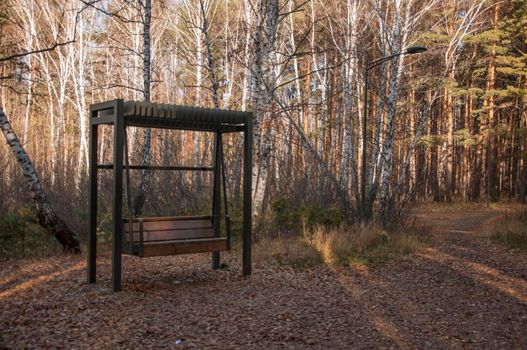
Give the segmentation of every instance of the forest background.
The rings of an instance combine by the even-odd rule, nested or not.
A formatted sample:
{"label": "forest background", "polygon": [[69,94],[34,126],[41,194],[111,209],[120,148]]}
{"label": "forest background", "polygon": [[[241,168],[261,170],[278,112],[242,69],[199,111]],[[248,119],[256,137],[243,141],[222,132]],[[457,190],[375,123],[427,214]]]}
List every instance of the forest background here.
{"label": "forest background", "polygon": [[[0,104],[36,168],[52,205],[82,239],[87,233],[88,133],[90,103],[119,98],[254,112],[253,206],[259,233],[295,231],[300,225],[354,222],[365,216],[388,226],[400,220],[410,204],[423,201],[525,201],[527,189],[527,114],[524,109],[527,93],[527,1],[445,0],[171,0],[143,0],[0,0]],[[211,178],[195,173],[151,172],[142,212],[154,216],[208,211],[210,207]],[[0,218],[3,233],[16,234],[34,224],[34,209],[20,167],[6,144],[0,146]],[[151,164],[210,165],[213,135],[153,129],[151,136]],[[241,203],[241,138],[230,135],[225,141],[228,184],[234,222]],[[364,103],[364,71],[370,61],[400,53],[417,44],[429,50],[418,55],[399,55],[370,70],[366,135],[362,131]],[[111,217],[111,172],[101,174],[101,236]],[[140,164],[145,152],[145,129],[129,130],[130,164]],[[111,163],[112,131],[107,128],[100,135],[99,163]],[[142,175],[132,173],[132,189],[138,194]],[[365,172],[364,200],[361,188],[361,171]],[[367,151],[367,162],[360,162],[364,145]]]}

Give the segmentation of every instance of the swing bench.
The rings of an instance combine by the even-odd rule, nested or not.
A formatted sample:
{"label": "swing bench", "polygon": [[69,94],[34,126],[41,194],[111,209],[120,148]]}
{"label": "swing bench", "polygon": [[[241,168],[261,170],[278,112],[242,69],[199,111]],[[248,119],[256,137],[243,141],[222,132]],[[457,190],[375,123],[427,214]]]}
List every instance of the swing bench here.
{"label": "swing bench", "polygon": [[[90,164],[89,209],[88,272],[88,283],[96,282],[96,247],[98,170],[108,169],[113,170],[112,257],[112,271],[113,291],[121,290],[121,254],[145,257],[212,252],[212,268],[219,268],[220,251],[230,250],[232,237],[227,205],[227,193],[222,137],[223,133],[244,132],[244,179],[243,183],[244,195],[243,224],[243,274],[248,275],[251,271],[251,187],[252,137],[252,113],[141,102],[117,100],[90,105]],[[213,171],[212,215],[157,217],[131,217],[131,199],[130,170],[173,171]],[[213,164],[209,167],[181,166],[143,166],[129,164],[127,134],[127,126],[211,132],[215,134]],[[114,130],[113,164],[97,164],[98,140],[98,125],[112,125]],[[123,219],[123,175],[125,175],[126,196],[129,216]],[[223,208],[226,236],[220,236],[221,218],[221,197],[223,197]]]}
{"label": "swing bench", "polygon": [[[130,219],[123,219],[124,223],[124,232],[127,237],[127,242],[126,253],[132,255],[136,255],[140,257],[146,257],[208,252],[230,250],[230,227],[226,237],[214,237],[214,230],[211,216],[183,216],[181,217],[160,217],[132,218],[133,225],[129,225]],[[230,220],[226,216],[226,226],[230,226]]]}

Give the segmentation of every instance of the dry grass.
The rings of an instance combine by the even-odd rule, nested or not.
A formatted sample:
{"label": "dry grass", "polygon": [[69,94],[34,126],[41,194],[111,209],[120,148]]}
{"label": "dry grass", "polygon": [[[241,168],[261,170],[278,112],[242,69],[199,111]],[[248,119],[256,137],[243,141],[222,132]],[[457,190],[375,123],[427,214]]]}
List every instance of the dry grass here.
{"label": "dry grass", "polygon": [[425,213],[436,212],[447,213],[465,211],[498,211],[521,210],[522,205],[514,201],[501,200],[503,201],[490,203],[488,208],[485,202],[470,202],[456,201],[451,203],[437,202],[422,202],[416,205],[415,210],[417,212],[427,212]]}
{"label": "dry grass", "polygon": [[350,227],[342,226],[337,229],[328,229],[321,227],[317,227],[313,232],[312,236],[308,238],[310,245],[314,247],[321,255],[323,262],[330,265],[366,264],[370,265],[384,262],[402,255],[410,254],[420,249],[423,245],[423,240],[418,230],[396,230],[388,232],[374,225],[356,226]]}
{"label": "dry grass", "polygon": [[527,211],[523,211],[497,220],[492,225],[490,231],[490,238],[496,241],[506,245],[513,249],[519,249],[517,250],[527,251]]}
{"label": "dry grass", "polygon": [[255,247],[255,261],[270,261],[299,268],[311,267],[319,264],[334,265],[344,265],[359,264],[374,265],[388,261],[403,255],[412,254],[424,246],[424,237],[418,229],[401,229],[388,232],[374,225],[360,226],[350,226],[342,225],[338,228],[327,228],[319,225],[312,230],[305,232],[303,237],[266,239],[260,241]]}
{"label": "dry grass", "polygon": [[320,253],[304,239],[299,237],[287,238],[279,237],[277,238],[266,238],[262,239],[254,246],[253,253],[253,257],[256,262],[272,262],[277,263],[280,265],[286,265],[301,269],[315,266],[324,263]]}

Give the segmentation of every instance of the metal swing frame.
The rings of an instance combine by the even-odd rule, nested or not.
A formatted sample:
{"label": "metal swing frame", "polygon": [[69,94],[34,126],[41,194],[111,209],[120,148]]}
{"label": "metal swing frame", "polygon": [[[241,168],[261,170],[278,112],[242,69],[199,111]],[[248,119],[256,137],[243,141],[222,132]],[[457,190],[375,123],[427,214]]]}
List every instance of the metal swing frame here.
{"label": "metal swing frame", "polygon": [[[219,268],[221,250],[229,250],[231,244],[230,221],[227,209],[226,181],[223,154],[222,133],[244,132],[243,163],[244,172],[243,185],[243,275],[251,274],[251,224],[252,122],[252,113],[131,101],[116,100],[90,105],[89,214],[88,264],[88,282],[93,284],[96,280],[97,210],[98,170],[107,169],[113,170],[112,213],[112,286],[114,291],[121,291],[122,273],[121,254],[129,254],[142,257],[207,252],[212,252],[212,268]],[[140,218],[123,218],[123,170],[125,170],[128,205],[131,203],[129,175],[129,169],[169,170],[180,171],[213,171],[213,195],[212,212],[210,216]],[[215,133],[214,154],[214,164],[210,167],[180,166],[141,166],[128,164],[126,129],[129,126],[210,132]],[[112,125],[114,135],[113,164],[97,164],[98,152],[98,131],[100,125]],[[224,208],[227,237],[220,237],[221,215],[221,187],[223,187]]]}

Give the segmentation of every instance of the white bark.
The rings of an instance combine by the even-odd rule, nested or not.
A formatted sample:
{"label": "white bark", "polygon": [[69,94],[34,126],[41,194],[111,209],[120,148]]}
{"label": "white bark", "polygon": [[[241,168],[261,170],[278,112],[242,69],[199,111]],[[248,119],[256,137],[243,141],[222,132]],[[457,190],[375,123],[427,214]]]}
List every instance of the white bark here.
{"label": "white bark", "polygon": [[[197,1],[191,0],[182,0],[183,18],[186,26],[187,32],[181,32],[182,40],[180,41],[182,45],[188,53],[194,55],[194,61],[193,66],[195,67],[194,82],[194,105],[199,106],[203,104],[202,88],[203,84],[204,41],[204,25],[203,21],[206,16],[211,4],[210,0],[201,0]],[[202,147],[207,148],[206,144],[208,140],[200,133],[193,133],[193,163],[198,164],[202,159]],[[198,188],[201,184],[202,174],[196,172],[192,174],[193,178],[193,182]],[[205,16],[202,13],[202,4]]]}
{"label": "white bark", "polygon": [[275,83],[274,71],[272,55],[275,48],[276,34],[278,25],[279,9],[278,0],[259,0],[256,7],[256,26],[254,34],[254,54],[252,64],[252,85],[253,107],[255,118],[253,126],[254,136],[255,163],[253,165],[253,209],[256,214],[261,214],[263,210],[263,205],[265,193],[267,189],[269,170],[272,148],[272,125],[267,126],[263,124],[269,121],[271,114],[269,107],[272,98],[271,94]]}
{"label": "white bark", "polygon": [[203,41],[206,49],[207,55],[207,68],[210,82],[211,86],[212,97],[213,103],[215,108],[220,109],[219,96],[219,88],[215,70],[215,62],[213,54],[213,50],[212,45],[209,34],[209,23],[208,14],[210,10],[210,4],[204,0],[199,0],[200,12],[201,19],[200,22],[202,26],[200,29],[202,30],[204,40]]}
{"label": "white bark", "polygon": [[[362,4],[360,0],[346,0],[346,11],[343,18],[339,17],[332,17],[327,8],[326,9],[332,41],[338,52],[343,64],[341,69],[342,75],[341,83],[343,96],[342,100],[344,113],[343,118],[344,129],[341,148],[343,152],[340,162],[340,181],[345,192],[349,195],[351,186],[354,190],[354,194],[358,195],[357,167],[354,149],[355,141],[355,135],[352,125],[352,119],[357,116],[353,114],[354,96],[354,91],[360,91],[358,83],[358,52],[357,48],[359,16],[359,9]],[[355,110],[360,114],[360,103]],[[341,38],[338,36],[336,27],[338,27]],[[360,94],[357,94],[358,98],[358,102],[360,102]],[[355,121],[360,121],[360,118],[355,118]],[[336,15],[341,14],[337,12]]]}
{"label": "white bark", "polygon": [[[301,92],[301,85],[299,66],[297,54],[297,46],[295,38],[294,14],[293,3],[291,0],[288,7],[289,15],[289,43],[290,47],[289,54],[293,55],[294,83],[295,83],[294,100],[295,106],[299,113],[298,119],[301,126],[305,116],[303,102]],[[283,132],[284,138],[283,142],[287,145],[285,157],[287,157],[287,163],[288,177],[291,178],[294,176],[293,167],[293,160],[294,162],[293,152],[292,127],[287,133],[284,129]]]}
{"label": "white bark", "polygon": [[[402,70],[402,63],[405,56],[399,56],[391,61],[390,72],[388,102],[388,108],[386,120],[386,134],[381,155],[383,172],[380,199],[381,209],[380,207],[381,215],[386,221],[386,213],[388,202],[390,181],[392,166],[394,131],[394,122],[399,86],[399,81]],[[401,33],[402,10],[401,0],[396,0],[394,7],[393,29],[390,37],[392,50],[391,54],[396,54],[402,51],[406,43],[407,32]],[[409,9],[407,6],[406,18],[408,21]],[[411,1],[409,1],[408,6],[410,5]]]}
{"label": "white bark", "polygon": [[71,231],[64,221],[58,217],[46,196],[36,171],[30,159],[19,140],[2,108],[0,108],[0,127],[9,147],[15,156],[17,161],[21,168],[28,185],[32,197],[35,202],[39,224],[53,233],[65,250],[69,250],[75,252],[80,252],[80,246],[79,241],[75,233]]}
{"label": "white bark", "polygon": [[243,14],[244,12],[244,19],[246,23],[247,30],[246,31],[245,44],[243,62],[243,77],[242,88],[241,107],[242,111],[247,111],[247,104],[249,103],[250,95],[250,90],[249,88],[252,81],[252,74],[250,69],[251,49],[251,35],[252,31],[251,29],[255,23],[255,19],[253,13],[252,6],[250,2],[252,0],[245,0]]}
{"label": "white bark", "polygon": [[[34,0],[24,0],[23,6],[17,7],[14,8],[16,12],[22,11],[22,13],[18,13],[18,17],[25,19],[23,30],[26,32],[22,35],[25,39],[25,51],[31,51],[34,47],[34,39],[37,35]],[[31,115],[33,92],[33,55],[28,55],[23,58],[27,67],[26,80],[27,84],[26,93],[27,94],[26,98],[25,115],[22,142],[26,143],[28,141],[29,125]]]}
{"label": "white bark", "polygon": [[[143,100],[146,102],[150,102],[151,96],[151,20],[152,11],[151,0],[145,0],[143,10],[144,11],[143,18]],[[142,170],[138,191],[134,203],[134,215],[136,216],[140,215],[145,203],[145,196],[148,187],[150,178],[150,171],[146,170]],[[150,165],[151,159],[151,129],[147,127],[144,131],[141,158],[141,165],[146,166]]]}
{"label": "white bark", "polygon": [[[229,0],[225,0],[224,6],[226,10],[223,33],[224,33],[223,57],[221,59],[221,65],[223,69],[223,79],[218,78],[218,84],[224,89],[221,95],[222,103],[222,108],[229,109],[233,95],[233,89],[235,85],[240,83],[235,80],[235,71],[237,64],[235,57],[233,57],[231,48],[236,48],[239,46],[240,34],[240,14],[234,22],[231,19],[231,12],[229,8]],[[222,71],[219,68],[218,71]]]}
{"label": "white bark", "polygon": [[88,117],[87,113],[88,109],[86,97],[87,74],[85,69],[87,65],[87,47],[91,40],[91,34],[85,32],[85,26],[92,27],[94,20],[94,13],[92,10],[89,22],[85,22],[84,13],[79,13],[78,18],[79,20],[77,34],[77,43],[73,48],[75,49],[72,61],[72,77],[75,96],[75,104],[79,116],[78,123],[80,132],[79,137],[78,164],[77,179],[76,183],[79,185],[81,181],[82,175],[88,168],[88,147],[87,143],[88,137],[87,131],[88,123]]}

